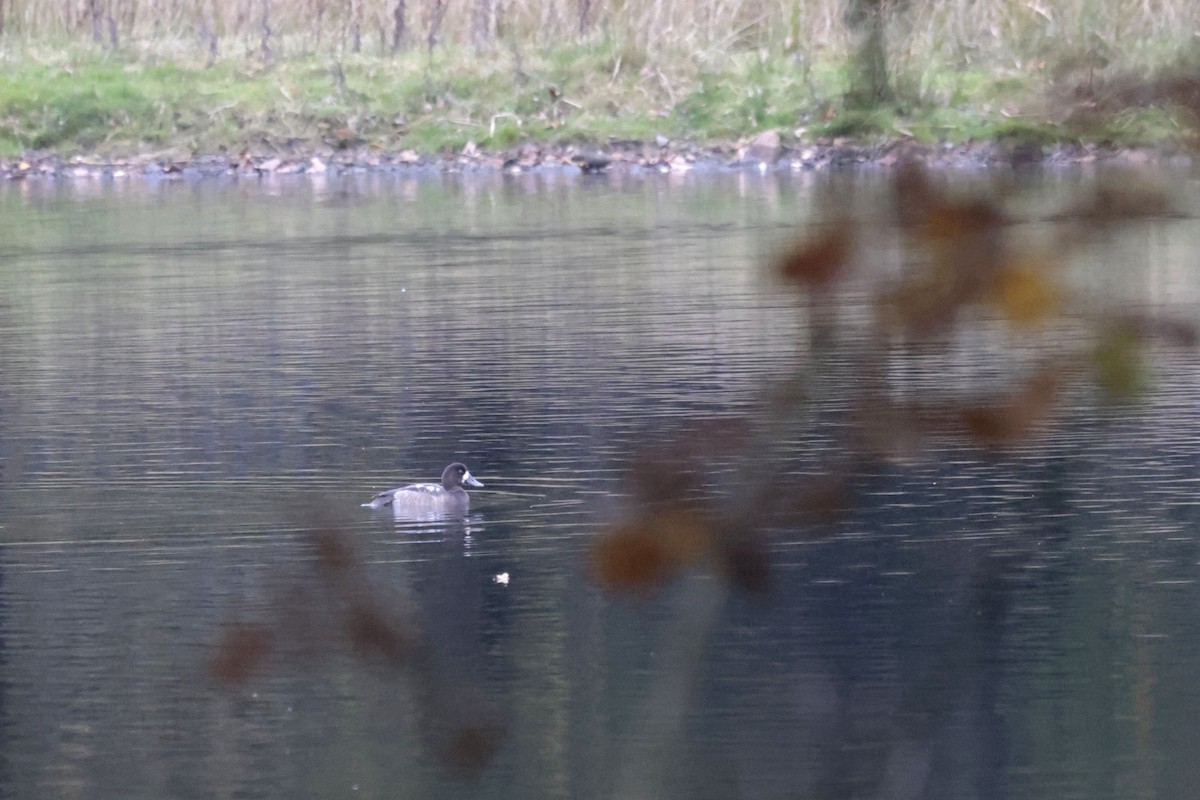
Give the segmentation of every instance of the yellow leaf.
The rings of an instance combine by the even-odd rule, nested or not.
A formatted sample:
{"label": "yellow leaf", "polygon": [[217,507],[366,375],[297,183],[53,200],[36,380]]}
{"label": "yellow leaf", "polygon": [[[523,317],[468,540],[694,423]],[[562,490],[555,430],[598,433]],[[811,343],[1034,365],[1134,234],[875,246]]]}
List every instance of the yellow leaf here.
{"label": "yellow leaf", "polygon": [[1061,299],[1058,289],[1049,279],[1043,266],[1028,260],[1020,260],[1006,264],[997,275],[990,299],[1011,323],[1020,327],[1034,327],[1042,324],[1061,309]]}

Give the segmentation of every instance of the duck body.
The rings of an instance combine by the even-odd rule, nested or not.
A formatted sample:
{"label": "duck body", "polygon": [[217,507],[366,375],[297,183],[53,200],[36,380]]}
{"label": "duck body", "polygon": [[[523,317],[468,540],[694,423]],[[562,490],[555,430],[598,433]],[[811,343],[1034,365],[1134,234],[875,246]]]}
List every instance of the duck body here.
{"label": "duck body", "polygon": [[595,154],[576,154],[571,157],[572,163],[579,167],[582,173],[586,175],[594,175],[604,173],[613,161],[610,158],[602,154],[597,153]]}
{"label": "duck body", "polygon": [[417,483],[399,487],[376,494],[364,507],[377,508],[391,507],[397,516],[425,517],[465,516],[469,510],[469,496],[462,484],[478,487],[485,485],[472,476],[464,464],[456,462],[446,467],[442,474],[441,483]]}

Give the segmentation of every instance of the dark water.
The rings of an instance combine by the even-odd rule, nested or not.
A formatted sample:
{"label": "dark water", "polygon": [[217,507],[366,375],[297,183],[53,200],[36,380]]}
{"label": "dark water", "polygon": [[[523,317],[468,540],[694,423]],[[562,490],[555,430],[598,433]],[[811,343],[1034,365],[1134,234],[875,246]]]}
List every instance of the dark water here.
{"label": "dark water", "polygon": [[[765,599],[732,592],[703,571],[641,601],[603,594],[586,577],[588,543],[629,508],[622,474],[633,452],[708,420],[750,415],[780,386],[802,383],[811,401],[757,451],[713,467],[735,504],[746,474],[792,487],[830,461],[856,384],[854,348],[869,319],[868,287],[901,263],[880,212],[882,185],[869,177],[721,175],[588,180],[567,174],[517,179],[361,179],[297,185],[7,186],[0,192],[0,791],[5,797],[1142,798],[1190,796],[1200,781],[1195,721],[1199,716],[1200,377],[1192,351],[1152,348],[1153,388],[1131,407],[1107,407],[1086,390],[1073,391],[1045,436],[990,455],[952,441],[872,468],[855,509],[822,538],[770,531],[773,590]],[[1122,307],[1198,320],[1200,235],[1188,216],[1143,224],[1084,251],[1064,267],[1086,310]],[[295,634],[288,620],[325,618],[334,602],[314,561],[311,530],[338,531],[355,551],[354,587],[421,635],[436,654],[434,675],[355,658],[343,641]],[[806,311],[762,274],[761,258],[837,201],[861,217],[870,265],[830,307]],[[1084,335],[1070,325],[1035,344],[983,325],[939,358],[897,357],[888,376],[898,396],[966,391],[995,378],[997,362],[1029,360]],[[400,481],[433,479],[450,460],[463,460],[483,482],[466,523],[413,525],[358,507],[374,492]],[[234,620],[273,629],[271,655],[242,683],[221,683],[208,666]],[[1089,180],[1078,175],[1036,177],[1013,200],[1021,242],[1047,236],[1050,212]],[[445,734],[463,723],[501,731],[490,763],[446,757]],[[813,349],[816,319],[835,320],[841,344]],[[1173,185],[1184,208],[1198,199],[1194,185]]]}

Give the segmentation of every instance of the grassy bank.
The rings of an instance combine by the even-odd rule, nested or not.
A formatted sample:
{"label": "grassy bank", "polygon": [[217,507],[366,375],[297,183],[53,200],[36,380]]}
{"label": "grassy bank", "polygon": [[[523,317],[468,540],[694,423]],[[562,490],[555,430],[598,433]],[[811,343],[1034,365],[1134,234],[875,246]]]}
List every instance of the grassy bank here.
{"label": "grassy bank", "polygon": [[861,66],[863,34],[840,2],[597,3],[542,0],[458,0],[378,1],[263,0],[196,4],[179,0],[89,0],[83,3],[10,0],[0,5],[0,157],[13,157],[33,151],[118,156],[162,152],[177,158],[224,149],[258,152],[327,147],[439,153],[474,145],[500,151],[524,141],[605,143],[614,140],[686,139],[706,143],[731,142],[770,128],[798,141],[838,136],[958,142],[983,138],[1091,141],[1120,147],[1188,139],[1195,123],[1183,90],[1163,91],[1161,75],[1194,76],[1200,11],[1189,2],[1159,4],[1151,14],[1121,0],[1054,4],[1053,10],[999,3],[901,2],[882,18],[889,96],[868,106],[848,101]]}

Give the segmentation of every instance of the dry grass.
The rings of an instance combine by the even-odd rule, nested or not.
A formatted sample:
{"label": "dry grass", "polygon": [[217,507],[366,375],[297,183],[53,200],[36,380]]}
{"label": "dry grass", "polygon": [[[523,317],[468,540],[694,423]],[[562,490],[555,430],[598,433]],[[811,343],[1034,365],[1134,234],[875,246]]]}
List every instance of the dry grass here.
{"label": "dry grass", "polygon": [[[606,39],[658,57],[672,53],[688,57],[711,58],[746,49],[807,55],[814,51],[848,52],[853,43],[846,21],[844,0],[461,0],[0,0],[0,34],[10,39],[87,41],[118,48],[165,38],[187,41],[195,54],[208,59],[250,53],[269,59],[301,53],[358,52],[384,54],[400,49],[454,44],[484,47],[494,41],[507,47],[534,50],[550,42],[561,45]],[[890,10],[889,43],[900,63],[933,58],[970,63],[1006,63],[1019,67],[1038,59],[1050,59],[1056,69],[1091,68],[1116,60],[1134,66],[1150,56],[1137,50],[1150,41],[1158,52],[1194,45],[1200,22],[1200,5],[1188,0],[1021,0],[883,0]]]}

